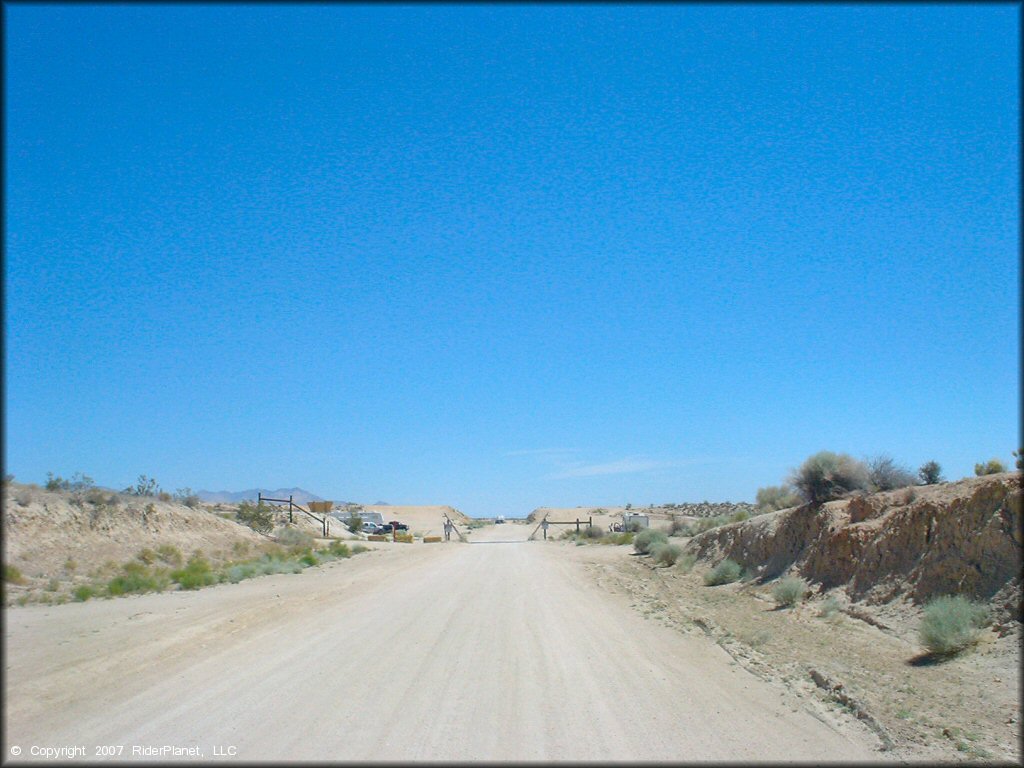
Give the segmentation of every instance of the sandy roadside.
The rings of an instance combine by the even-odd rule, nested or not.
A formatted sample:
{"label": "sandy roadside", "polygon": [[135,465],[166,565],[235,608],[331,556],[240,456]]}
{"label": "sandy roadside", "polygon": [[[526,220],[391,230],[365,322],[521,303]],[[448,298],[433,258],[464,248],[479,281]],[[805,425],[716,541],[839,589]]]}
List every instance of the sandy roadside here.
{"label": "sandy roadside", "polygon": [[91,760],[98,745],[124,745],[120,759],[132,759],[131,748],[170,745],[194,749],[209,761],[216,750],[244,761],[345,760],[848,761],[884,759],[874,735],[855,721],[824,723],[737,664],[714,642],[649,621],[600,589],[577,558],[544,543],[500,543],[529,534],[528,526],[508,524],[474,531],[476,544],[396,545],[293,575],[273,576],[205,589],[59,606],[6,609],[5,755],[19,745],[26,760],[31,746],[82,745]]}

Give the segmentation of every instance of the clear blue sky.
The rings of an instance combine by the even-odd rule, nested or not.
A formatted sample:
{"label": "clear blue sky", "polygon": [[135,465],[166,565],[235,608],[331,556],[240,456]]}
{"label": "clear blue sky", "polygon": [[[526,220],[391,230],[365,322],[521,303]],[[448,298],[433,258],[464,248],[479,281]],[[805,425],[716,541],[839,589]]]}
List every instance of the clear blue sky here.
{"label": "clear blue sky", "polygon": [[281,6],[7,5],[5,14],[5,466],[23,483],[81,471],[116,489],[147,473],[168,490],[299,486],[332,500],[451,504],[472,515],[523,515],[536,506],[748,500],[818,450],[889,455],[912,468],[937,459],[950,480],[973,474],[973,463],[995,456],[1008,463],[1020,440],[1019,6],[1011,5]]}

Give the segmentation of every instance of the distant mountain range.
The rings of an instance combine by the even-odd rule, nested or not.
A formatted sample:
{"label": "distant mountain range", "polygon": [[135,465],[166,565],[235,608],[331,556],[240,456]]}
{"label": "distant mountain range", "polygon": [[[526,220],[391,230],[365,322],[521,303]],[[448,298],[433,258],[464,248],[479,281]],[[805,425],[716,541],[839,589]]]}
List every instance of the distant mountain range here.
{"label": "distant mountain range", "polygon": [[297,487],[283,489],[254,488],[237,492],[225,491],[213,491],[199,490],[195,492],[202,501],[210,503],[239,503],[243,501],[256,501],[259,493],[266,497],[286,500],[291,496],[295,502],[303,504],[313,501],[323,501],[322,497]]}

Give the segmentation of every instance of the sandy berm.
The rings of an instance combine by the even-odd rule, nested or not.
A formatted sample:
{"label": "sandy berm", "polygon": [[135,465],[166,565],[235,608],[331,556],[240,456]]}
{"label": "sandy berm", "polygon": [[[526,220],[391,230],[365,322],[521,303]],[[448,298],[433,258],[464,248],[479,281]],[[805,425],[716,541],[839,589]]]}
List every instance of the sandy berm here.
{"label": "sandy berm", "polygon": [[631,610],[626,596],[605,593],[585,573],[574,549],[524,541],[533,526],[509,524],[474,530],[471,543],[393,546],[294,575],[275,575],[203,589],[6,611],[7,636],[4,756],[9,762],[15,744],[23,750],[17,761],[31,761],[30,746],[84,745],[86,759],[100,759],[96,747],[124,745],[120,760],[132,759],[132,748],[168,745],[195,749],[208,762],[218,752],[242,761],[531,761],[877,761],[887,759],[874,735],[852,718],[830,724],[782,697],[779,691],[733,663],[727,653],[705,637],[678,633]]}

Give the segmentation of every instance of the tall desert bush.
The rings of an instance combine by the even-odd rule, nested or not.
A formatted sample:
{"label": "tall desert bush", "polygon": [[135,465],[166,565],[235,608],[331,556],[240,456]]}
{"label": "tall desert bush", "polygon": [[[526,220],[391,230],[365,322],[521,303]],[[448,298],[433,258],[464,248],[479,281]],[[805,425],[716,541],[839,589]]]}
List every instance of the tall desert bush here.
{"label": "tall desert bush", "polygon": [[811,503],[820,503],[839,498],[854,490],[870,490],[869,470],[865,464],[845,454],[838,454],[827,451],[821,451],[808,458],[792,475],[790,483],[805,500]]}
{"label": "tall desert bush", "polygon": [[921,642],[931,653],[943,655],[959,652],[975,642],[987,620],[987,607],[971,601],[961,596],[940,596],[926,603],[919,633]]}
{"label": "tall desert bush", "polygon": [[681,548],[675,544],[665,543],[658,543],[651,546],[650,553],[655,561],[668,567],[674,565],[681,554]]}
{"label": "tall desert bush", "polygon": [[997,458],[993,458],[987,462],[976,464],[974,469],[976,476],[981,476],[1006,472],[1007,471],[1005,465]]}
{"label": "tall desert bush", "polygon": [[756,496],[756,503],[759,512],[769,512],[798,506],[802,500],[798,493],[788,485],[780,485],[778,486],[769,486],[758,489]]}
{"label": "tall desert bush", "polygon": [[780,607],[788,607],[802,601],[808,589],[807,582],[802,579],[795,577],[786,577],[778,581],[774,586],[772,590],[772,594],[775,601]]}
{"label": "tall desert bush", "polygon": [[742,569],[740,565],[734,561],[727,558],[720,563],[711,571],[704,576],[704,583],[708,586],[713,586],[735,582],[739,580],[742,574]]}
{"label": "tall desert bush", "polygon": [[667,537],[663,532],[653,529],[648,528],[643,530],[634,537],[633,546],[635,551],[642,554],[649,554],[652,546],[657,543],[667,543]]}
{"label": "tall desert bush", "polygon": [[937,462],[933,460],[925,463],[918,469],[918,477],[921,484],[926,485],[936,484],[942,482],[941,465]]}

